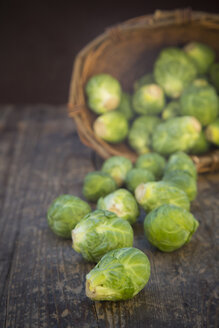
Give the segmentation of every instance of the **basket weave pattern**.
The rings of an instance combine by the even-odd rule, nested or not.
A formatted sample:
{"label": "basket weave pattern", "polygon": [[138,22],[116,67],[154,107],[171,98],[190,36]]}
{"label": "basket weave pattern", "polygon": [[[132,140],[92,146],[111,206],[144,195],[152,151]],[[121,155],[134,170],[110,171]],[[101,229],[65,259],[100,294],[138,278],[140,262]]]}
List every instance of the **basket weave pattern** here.
{"label": "basket weave pattern", "polygon": [[[150,15],[138,17],[112,27],[108,29],[101,35],[88,44],[78,55],[75,60],[70,88],[68,108],[70,117],[74,118],[76,123],[79,136],[82,142],[89,147],[95,150],[99,155],[105,159],[113,155],[121,155],[135,161],[137,155],[125,142],[115,145],[109,144],[96,136],[93,130],[93,125],[96,115],[90,111],[86,104],[85,90],[85,86],[89,78],[95,74],[104,73],[108,73],[112,75],[120,81],[124,91],[131,92],[134,81],[146,73],[151,71],[155,59],[161,49],[167,46],[178,46],[194,40],[203,42],[213,47],[217,54],[217,61],[219,57],[219,15],[200,12],[194,12],[189,9],[185,9],[168,12],[156,11],[154,15]],[[198,172],[206,172],[219,170],[219,150],[216,150],[201,156],[191,156],[197,167]]]}

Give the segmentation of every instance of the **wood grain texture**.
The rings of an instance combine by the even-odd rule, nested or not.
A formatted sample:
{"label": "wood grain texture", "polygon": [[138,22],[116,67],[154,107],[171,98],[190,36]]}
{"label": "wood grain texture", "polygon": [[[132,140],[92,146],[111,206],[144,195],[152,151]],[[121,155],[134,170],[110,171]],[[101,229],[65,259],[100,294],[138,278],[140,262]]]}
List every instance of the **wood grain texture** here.
{"label": "wood grain texture", "polygon": [[46,211],[52,200],[61,193],[70,193],[82,197],[81,191],[83,179],[86,173],[100,167],[101,161],[87,148],[80,143],[73,122],[67,116],[66,107],[51,107],[47,105],[37,105],[39,106],[18,108],[11,106],[0,107],[0,278],[0,328],[42,328],[125,327],[180,328],[219,327],[219,233],[219,173],[200,176],[198,181],[199,193],[192,206],[192,211],[200,223],[200,227],[189,244],[171,254],[161,253],[148,244],[144,236],[142,223],[144,218],[144,212],[134,226],[135,238],[134,246],[142,250],[149,256],[151,263],[151,278],[145,288],[134,299],[124,302],[93,302],[85,296],[85,276],[93,266],[72,250],[71,242],[57,237],[48,229],[46,218]]}

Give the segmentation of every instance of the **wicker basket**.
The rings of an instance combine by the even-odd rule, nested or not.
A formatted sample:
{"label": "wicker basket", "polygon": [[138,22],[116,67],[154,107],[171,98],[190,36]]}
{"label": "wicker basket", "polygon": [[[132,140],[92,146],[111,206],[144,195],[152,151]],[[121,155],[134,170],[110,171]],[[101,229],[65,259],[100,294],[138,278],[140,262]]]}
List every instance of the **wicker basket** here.
{"label": "wicker basket", "polygon": [[[155,59],[161,49],[166,46],[177,45],[177,46],[194,40],[203,42],[213,47],[219,58],[219,15],[200,12],[194,12],[189,9],[184,9],[167,12],[156,11],[154,15],[150,15],[138,17],[112,27],[88,44],[78,55],[75,61],[70,88],[69,105],[69,116],[74,118],[81,141],[86,145],[94,149],[102,158],[107,158],[113,155],[122,155],[135,161],[137,155],[125,142],[115,145],[109,144],[97,137],[94,133],[92,128],[94,120],[96,116],[87,108],[84,88],[86,83],[92,75],[102,73],[110,73],[120,81],[125,91],[131,92],[134,81],[145,73],[151,71]],[[219,170],[219,150],[216,150],[202,156],[192,156],[199,172],[205,172]]]}

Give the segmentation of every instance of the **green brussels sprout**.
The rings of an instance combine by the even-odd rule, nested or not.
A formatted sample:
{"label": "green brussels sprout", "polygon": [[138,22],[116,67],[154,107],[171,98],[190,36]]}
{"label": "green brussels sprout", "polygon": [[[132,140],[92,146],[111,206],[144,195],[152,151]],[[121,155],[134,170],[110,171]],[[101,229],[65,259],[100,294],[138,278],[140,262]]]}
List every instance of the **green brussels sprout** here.
{"label": "green brussels sprout", "polygon": [[171,252],[178,249],[190,241],[192,236],[197,229],[199,225],[198,221],[194,217],[190,212],[177,206],[173,205],[164,204],[150,212],[146,217],[144,223],[144,228],[145,234],[149,242],[160,250],[164,252]]}
{"label": "green brussels sprout", "polygon": [[133,94],[132,104],[135,111],[140,114],[157,114],[161,112],[165,104],[165,96],[163,91],[161,87],[155,84],[147,84],[149,85],[144,85],[135,91],[134,96]]}
{"label": "green brussels sprout", "polygon": [[97,262],[101,259],[103,255],[112,250],[120,248],[132,246],[133,244],[133,231],[131,226],[128,221],[122,219],[112,212],[100,210],[97,210],[91,213],[90,213],[83,218],[76,226],[72,232],[73,247],[76,252],[81,253],[84,258],[89,261]]}
{"label": "green brussels sprout", "polygon": [[132,148],[139,154],[144,154],[150,152],[151,138],[151,136],[152,132],[156,125],[157,125],[162,121],[157,116],[153,116],[141,115],[134,120],[132,125],[129,131],[128,138],[129,143]]}
{"label": "green brussels sprout", "polygon": [[144,126],[140,126],[139,128],[132,126],[129,131],[128,136],[128,142],[132,149],[136,151],[136,153],[140,155],[143,154],[150,152],[151,136],[145,128]]}
{"label": "green brussels sprout", "polygon": [[186,171],[192,176],[196,179],[197,177],[197,170],[195,165],[191,158],[185,153],[183,152],[176,152],[170,156],[166,166],[165,169],[165,174],[168,172],[176,170],[181,170]]}
{"label": "green brussels sprout", "polygon": [[169,102],[163,110],[162,113],[162,118],[165,120],[175,117],[180,115],[180,105],[179,101],[173,101]]}
{"label": "green brussels sprout", "polygon": [[151,73],[143,75],[143,76],[139,79],[134,82],[134,91],[135,91],[141,87],[145,85],[151,84],[155,83],[153,74]]}
{"label": "green brussels sprout", "polygon": [[161,119],[157,116],[151,115],[139,115],[133,122],[132,127],[139,129],[144,127],[147,132],[151,134],[156,126],[160,123],[161,123]]}
{"label": "green brussels sprout", "polygon": [[219,62],[213,64],[212,65],[209,72],[210,74],[210,80],[214,86],[217,90],[219,93]]}
{"label": "green brussels sprout", "polygon": [[167,95],[172,98],[178,98],[181,94],[186,86],[195,78],[197,74],[197,70],[195,65],[188,55],[184,51],[174,47],[169,47],[163,50],[162,50],[155,63],[154,70],[155,81],[162,87]]}
{"label": "green brussels sprout", "polygon": [[196,198],[197,194],[197,185],[196,180],[188,171],[178,170],[172,170],[174,171],[170,171],[166,172],[162,180],[168,182],[168,183],[173,185],[184,191],[187,195],[190,201],[192,201]]}
{"label": "green brussels sprout", "polygon": [[136,167],[139,168],[146,169],[150,171],[154,174],[155,178],[158,179],[162,177],[163,173],[166,163],[165,158],[160,155],[156,153],[149,153],[147,154],[146,154],[139,156],[135,164]]}
{"label": "green brussels sprout", "polygon": [[155,177],[153,173],[150,171],[146,169],[138,168],[133,168],[127,173],[126,180],[126,186],[129,191],[134,192],[137,186],[142,183],[146,183],[151,181],[155,181]]}
{"label": "green brussels sprout", "polygon": [[124,116],[124,115],[117,111],[113,111],[115,112],[109,112],[101,115],[95,120],[94,125],[94,131],[97,136],[102,139],[108,142],[113,143],[118,143],[124,140],[126,137],[128,133],[128,122]]}
{"label": "green brussels sprout", "polygon": [[206,138],[204,133],[202,130],[199,135],[199,137],[196,142],[194,146],[190,149],[189,153],[192,154],[197,155],[202,154],[208,151],[210,147],[210,144]]}
{"label": "green brussels sprout", "polygon": [[71,239],[71,231],[82,218],[91,211],[91,207],[84,201],[77,197],[70,195],[64,194],[66,195],[61,195],[54,200],[50,206],[47,212],[47,218],[49,226],[55,234],[64,238]]}
{"label": "green brussels sprout", "polygon": [[207,140],[216,145],[219,146],[219,118],[212,123],[207,126],[205,133]]}
{"label": "green brussels sprout", "polygon": [[187,44],[184,48],[184,50],[187,54],[193,61],[196,66],[197,69],[199,74],[206,74],[209,69],[215,58],[215,54],[214,50],[205,44],[196,42],[192,42]]}
{"label": "green brussels sprout", "polygon": [[128,121],[132,119],[134,116],[134,112],[132,108],[131,101],[131,95],[127,93],[123,92],[121,97],[121,101],[119,105],[116,109],[116,111],[118,111],[123,114]]}
{"label": "green brussels sprout", "polygon": [[88,104],[91,110],[98,114],[102,114],[116,109],[120,102],[122,93],[120,84],[115,78],[108,74],[98,74],[90,78],[86,85],[85,89],[88,99]]}
{"label": "green brussels sprout", "polygon": [[104,196],[114,191],[117,187],[115,182],[112,177],[108,174],[104,172],[96,171],[88,173],[85,177],[83,186],[83,190],[82,190],[84,197],[90,201],[95,202],[102,196]]}
{"label": "green brussels sprout", "polygon": [[93,300],[98,301],[102,301],[106,300],[111,301],[116,301],[129,299],[133,297],[141,291],[149,280],[150,274],[150,263],[148,258],[141,250],[131,247],[124,248],[113,250],[103,256],[100,261],[86,276],[86,295]]}
{"label": "green brussels sprout", "polygon": [[136,221],[139,214],[139,209],[136,201],[134,197],[128,190],[124,189],[119,189],[105,197],[101,197],[98,201],[97,206],[98,209],[107,210],[112,212],[118,215],[119,217],[128,221],[132,224]]}
{"label": "green brussels sprout", "polygon": [[214,121],[218,115],[219,111],[219,104],[218,97],[216,91],[213,86],[208,84],[204,85],[200,85],[200,79],[198,82],[194,82],[185,89],[180,99],[181,111],[181,115],[188,115],[196,117],[204,127]]}
{"label": "green brussels sprout", "polygon": [[201,130],[201,126],[199,122],[196,118],[189,116],[185,116],[181,117],[176,117],[168,120],[158,125],[155,129],[152,138],[152,146],[153,150],[163,155],[169,155],[177,151],[184,151],[188,152],[194,145],[198,139]]}
{"label": "green brussels sprout", "polygon": [[113,156],[103,162],[102,169],[100,169],[104,172],[109,174],[115,181],[118,187],[119,187],[124,184],[126,176],[128,171],[132,169],[133,166],[131,161],[128,159],[122,156]]}
{"label": "green brussels sprout", "polygon": [[173,185],[163,181],[157,182],[149,182],[145,184],[140,184],[135,190],[135,196],[137,201],[143,208],[145,211],[149,212],[158,207],[164,204],[172,204],[183,208],[189,211],[190,207],[190,203],[188,197],[185,192],[177,187],[173,186]]}

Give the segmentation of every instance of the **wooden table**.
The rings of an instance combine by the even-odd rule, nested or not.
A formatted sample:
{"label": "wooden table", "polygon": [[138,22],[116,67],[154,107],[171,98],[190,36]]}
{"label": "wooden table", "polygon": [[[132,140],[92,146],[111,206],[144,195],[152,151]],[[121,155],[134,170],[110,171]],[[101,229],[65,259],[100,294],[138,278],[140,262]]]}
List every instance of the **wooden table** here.
{"label": "wooden table", "polygon": [[192,205],[192,211],[200,223],[200,227],[188,245],[171,254],[162,253],[150,246],[144,236],[142,224],[144,216],[134,225],[135,239],[134,246],[144,251],[149,256],[151,263],[151,276],[148,284],[134,299],[124,302],[94,302],[85,297],[85,277],[93,265],[83,260],[81,256],[73,251],[70,240],[66,241],[55,236],[48,227],[46,219],[46,211],[53,198],[63,193],[70,193],[81,197],[82,182],[85,174],[99,166],[92,151],[81,144],[72,121],[67,116],[65,106],[55,107],[44,105],[24,107],[6,106],[0,108],[0,213],[0,291],[1,295],[0,314],[0,328],[41,328],[123,327],[184,328],[219,327],[219,288],[218,284],[219,272],[218,268],[219,250],[218,242],[219,220],[219,173],[200,175],[198,182],[199,193],[196,201]]}

